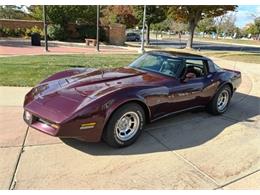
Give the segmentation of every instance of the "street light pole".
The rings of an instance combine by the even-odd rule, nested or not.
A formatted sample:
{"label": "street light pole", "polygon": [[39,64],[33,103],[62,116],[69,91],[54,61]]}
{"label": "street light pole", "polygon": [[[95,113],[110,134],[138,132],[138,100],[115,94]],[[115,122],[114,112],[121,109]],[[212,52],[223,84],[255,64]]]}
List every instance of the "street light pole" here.
{"label": "street light pole", "polygon": [[96,47],[96,51],[99,52],[100,51],[99,48],[99,19],[100,9],[100,5],[97,5],[97,23],[96,38],[96,42],[97,40]]}
{"label": "street light pole", "polygon": [[46,7],[47,6],[43,5],[43,18],[44,22],[43,20],[44,26],[44,32],[45,46],[45,52],[48,52],[48,39],[47,35],[48,37],[47,33],[47,29],[46,14]]}
{"label": "street light pole", "polygon": [[144,5],[143,18],[142,34],[142,38],[141,43],[140,53],[144,53],[145,52],[144,47],[144,32],[145,28],[146,16],[146,5]]}

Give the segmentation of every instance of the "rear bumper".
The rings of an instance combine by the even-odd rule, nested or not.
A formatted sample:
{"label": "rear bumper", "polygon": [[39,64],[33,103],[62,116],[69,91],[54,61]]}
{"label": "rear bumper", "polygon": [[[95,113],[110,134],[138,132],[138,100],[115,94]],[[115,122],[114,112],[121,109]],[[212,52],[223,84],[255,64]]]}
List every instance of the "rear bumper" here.
{"label": "rear bumper", "polygon": [[[75,138],[81,140],[83,140],[89,142],[99,142],[101,138],[103,130],[103,124],[99,122],[101,121],[105,121],[99,116],[92,116],[87,119],[76,119],[67,123],[63,124],[57,124],[50,121],[48,121],[44,119],[40,116],[36,114],[30,112],[32,116],[32,120],[27,120],[24,113],[23,117],[23,118],[25,122],[28,126],[41,132],[52,136],[64,138]],[[82,124],[93,122],[93,120],[96,124],[91,128],[85,129],[81,129]],[[24,110],[26,111],[23,113],[28,112],[28,111]]]}

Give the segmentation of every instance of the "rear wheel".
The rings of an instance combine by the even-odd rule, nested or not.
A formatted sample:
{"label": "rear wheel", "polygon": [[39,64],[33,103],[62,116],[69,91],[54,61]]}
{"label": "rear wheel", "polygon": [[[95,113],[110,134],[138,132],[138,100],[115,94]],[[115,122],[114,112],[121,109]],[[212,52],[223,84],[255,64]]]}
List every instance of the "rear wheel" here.
{"label": "rear wheel", "polygon": [[103,134],[103,138],[106,143],[111,146],[116,147],[122,147],[130,145],[134,143],[140,135],[144,125],[145,119],[145,115],[142,107],[139,105],[135,103],[130,103],[124,105],[115,111],[112,115],[107,124]]}
{"label": "rear wheel", "polygon": [[232,93],[231,92],[231,88],[227,85],[225,85],[219,90],[211,101],[208,106],[208,111],[212,114],[217,115],[222,114],[227,111],[228,105],[229,105]]}

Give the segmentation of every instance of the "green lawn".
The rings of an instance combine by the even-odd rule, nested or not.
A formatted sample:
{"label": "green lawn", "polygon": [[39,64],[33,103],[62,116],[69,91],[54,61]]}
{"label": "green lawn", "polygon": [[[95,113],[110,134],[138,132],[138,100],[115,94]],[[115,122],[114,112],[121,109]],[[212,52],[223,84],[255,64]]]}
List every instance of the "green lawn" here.
{"label": "green lawn", "polygon": [[[217,39],[214,39],[207,37],[202,38],[202,37],[195,36],[194,39],[196,41],[200,41],[204,42],[202,41],[216,42],[220,42],[232,44],[235,43],[233,44],[238,44],[255,45],[260,45],[260,41],[256,40],[250,40],[234,39],[225,39],[221,38]],[[178,35],[174,35],[168,36],[170,35],[165,35],[164,34],[163,39],[170,39],[168,40],[172,39],[176,40],[176,39],[178,40],[179,39]],[[183,37],[182,35],[182,40],[187,40],[188,37],[184,35]],[[155,35],[152,36],[155,38]]]}
{"label": "green lawn", "polygon": [[253,54],[249,53],[251,54],[237,54],[223,55],[219,55],[215,56],[218,57],[222,59],[232,60],[233,61],[237,61],[249,63],[253,63],[260,64],[260,54]]}
{"label": "green lawn", "polygon": [[[99,54],[94,54],[90,55],[45,55],[27,56],[5,57],[0,57],[0,86],[33,86],[38,83],[45,78],[52,74],[63,70],[70,69],[76,67],[92,67],[96,68],[113,67],[118,67],[127,65],[134,59],[139,56],[134,54],[107,54],[103,55]],[[251,63],[260,63],[260,54],[239,53],[225,52],[205,53],[201,52],[201,54],[211,57],[215,57],[223,59],[246,62]]]}
{"label": "green lawn", "polygon": [[0,57],[0,86],[33,86],[48,76],[56,72],[76,67],[92,67],[96,68],[109,67],[116,67],[128,65],[128,64],[139,55],[119,54],[104,55],[96,54],[91,55],[50,55],[28,56],[6,57]]}
{"label": "green lawn", "polygon": [[254,40],[250,40],[234,39],[221,39],[223,38],[216,39],[208,38],[204,37],[204,38],[199,37],[195,37],[194,40],[199,41],[211,41],[216,42],[231,43],[239,44],[254,45],[260,45],[260,41]]}

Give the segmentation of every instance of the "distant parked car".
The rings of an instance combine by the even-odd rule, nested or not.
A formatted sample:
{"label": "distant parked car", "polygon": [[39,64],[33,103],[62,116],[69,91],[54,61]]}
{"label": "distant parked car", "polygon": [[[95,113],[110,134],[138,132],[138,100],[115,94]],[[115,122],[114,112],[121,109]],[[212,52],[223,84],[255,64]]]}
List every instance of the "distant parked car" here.
{"label": "distant parked car", "polygon": [[127,33],[126,37],[126,41],[140,41],[141,39],[139,34],[135,33]]}

